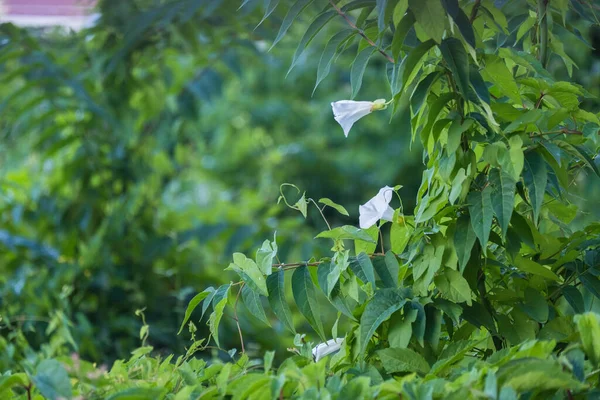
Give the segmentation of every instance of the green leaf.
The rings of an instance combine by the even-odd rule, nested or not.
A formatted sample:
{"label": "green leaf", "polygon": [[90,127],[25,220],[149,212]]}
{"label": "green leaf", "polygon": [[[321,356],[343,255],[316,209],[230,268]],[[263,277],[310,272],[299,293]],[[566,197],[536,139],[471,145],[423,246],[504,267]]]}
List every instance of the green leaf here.
{"label": "green leaf", "polygon": [[277,317],[283,324],[283,325],[293,333],[296,333],[293,322],[291,311],[285,297],[285,290],[284,271],[280,269],[267,277],[268,300],[272,310]]}
{"label": "green leaf", "polygon": [[589,274],[582,274],[578,277],[586,289],[591,292],[594,296],[600,299],[600,280],[594,276]]}
{"label": "green leaf", "polygon": [[244,285],[241,294],[243,303],[247,307],[249,312],[255,317],[266,324],[266,325],[270,326],[270,323],[267,317],[259,294],[252,290],[248,285]]}
{"label": "green leaf", "polygon": [[[376,251],[377,243],[366,242],[361,240],[356,240],[358,241],[354,241],[355,249],[355,254],[359,254],[363,252],[370,254],[374,253]],[[378,238],[380,232],[379,227],[375,224],[369,228],[364,231],[376,242]]]}
{"label": "green leaf", "polygon": [[467,53],[461,41],[455,38],[448,38],[443,40],[440,46],[441,53],[449,68],[460,92],[464,99],[468,99],[469,83],[469,62]]}
{"label": "green leaf", "polygon": [[407,348],[389,348],[377,351],[377,355],[378,355],[386,372],[390,373],[405,372],[415,372],[424,375],[431,369],[424,357],[412,350]]}
{"label": "green leaf", "polygon": [[360,51],[352,64],[350,77],[351,83],[352,93],[351,98],[355,98],[362,85],[363,76],[369,60],[375,49],[370,46]]}
{"label": "green leaf", "polygon": [[356,240],[360,240],[372,243],[377,243],[366,231],[360,229],[353,226],[345,225],[346,226],[339,227],[326,231],[319,233],[315,238],[329,238],[334,240],[347,239]]}
{"label": "green leaf", "polygon": [[513,212],[516,186],[516,182],[511,175],[503,170],[491,169],[489,176],[489,181],[492,188],[491,198],[493,207],[498,223],[502,230],[502,236],[505,237]]}
{"label": "green leaf", "polygon": [[68,399],[72,397],[72,388],[69,376],[66,370],[62,364],[56,360],[51,359],[41,361],[36,369],[36,373],[32,378],[32,383],[44,397],[51,400]]}
{"label": "green leaf", "polygon": [[576,315],[574,319],[577,325],[580,335],[584,351],[596,369],[600,364],[600,320],[597,313],[589,312],[584,314]]}
{"label": "green leaf", "polygon": [[24,387],[28,386],[28,379],[26,373],[16,373],[16,374],[0,376],[0,394],[6,395],[6,392],[15,387],[20,386]]}
{"label": "green leaf", "polygon": [[452,17],[457,26],[466,43],[474,49],[476,48],[476,43],[475,34],[471,23],[469,19],[462,9],[459,9],[458,14]]}
{"label": "green leaf", "polygon": [[149,400],[161,398],[164,394],[164,389],[160,388],[152,388],[136,387],[119,391],[106,398],[106,400]]}
{"label": "green leaf", "polygon": [[225,269],[231,269],[238,273],[246,283],[259,293],[268,297],[268,293],[264,275],[255,262],[241,253],[233,253],[233,262]]}
{"label": "green leaf", "polygon": [[513,360],[500,367],[497,373],[498,382],[499,386],[511,387],[518,392],[524,393],[531,391],[542,392],[551,390],[555,391],[559,389],[568,389],[576,391],[581,389],[585,386],[573,378],[572,374],[563,371],[563,367],[557,362],[553,360],[545,360],[531,357]]}
{"label": "green leaf", "polygon": [[384,257],[378,257],[373,260],[373,265],[382,283],[383,287],[394,288],[398,288],[398,278],[400,267],[396,257],[394,253],[389,250]]}
{"label": "green leaf", "polygon": [[548,175],[545,161],[542,155],[537,152],[530,152],[525,155],[524,163],[523,180],[528,191],[529,199],[533,209],[534,220],[536,224],[539,219],[539,215],[544,198],[547,183]]}
{"label": "green leaf", "polygon": [[479,99],[487,104],[490,104],[491,100],[488,88],[479,71],[477,67],[471,64],[469,72],[469,79],[470,83]]}
{"label": "green leaf", "polygon": [[378,12],[378,28],[379,32],[383,32],[386,28],[386,13],[385,13],[387,6],[388,0],[376,0],[376,5]]}
{"label": "green leaf", "polygon": [[513,103],[521,104],[521,99],[518,87],[511,72],[502,58],[494,55],[487,55],[486,58],[485,68],[481,71],[486,80],[493,83],[496,88],[504,95],[510,98]]}
{"label": "green leaf", "polygon": [[452,123],[448,131],[448,136],[446,148],[447,153],[450,154],[455,153],[458,149],[460,145],[461,139],[462,134],[466,131],[473,125],[474,121],[471,119],[467,119],[461,122],[461,121],[457,119],[452,121]]}
{"label": "green leaf", "polygon": [[329,73],[333,59],[337,52],[339,47],[347,40],[353,37],[357,33],[351,29],[347,29],[337,33],[329,40],[324,49],[319,62],[317,73],[317,79],[313,91],[313,95],[318,86]]}
{"label": "green leaf", "polygon": [[402,224],[393,222],[390,229],[390,243],[392,251],[397,254],[402,254],[410,240],[412,234],[414,230],[411,226],[406,223]]}
{"label": "green leaf", "polygon": [[429,74],[423,79],[419,82],[411,96],[411,105],[413,113],[418,114],[425,101],[433,85],[441,75],[441,71],[436,71]]}
{"label": "green leaf", "polygon": [[445,298],[456,303],[460,303],[465,302],[469,305],[471,305],[471,290],[467,281],[460,272],[447,268],[446,267],[443,274],[437,275],[434,279],[434,283],[439,290],[443,298]]}
{"label": "green leaf", "polygon": [[292,291],[294,299],[300,311],[315,330],[323,341],[326,341],[323,327],[321,319],[319,306],[314,285],[307,267],[303,266],[296,269],[292,276]]}
{"label": "green leaf", "polygon": [[294,20],[313,0],[297,0],[289,9],[283,21],[279,31],[276,38],[272,44],[271,49],[282,39],[292,24]]}
{"label": "green leaf", "polygon": [[552,270],[541,265],[536,262],[519,255],[515,257],[514,262],[515,265],[519,270],[548,279],[555,281],[559,281],[560,279]]}
{"label": "green leaf", "polygon": [[276,256],[278,249],[275,237],[272,243],[267,239],[263,243],[261,247],[257,252],[256,257],[256,261],[257,265],[261,272],[267,276],[271,274],[272,270],[272,263]]}
{"label": "green leaf", "polygon": [[412,324],[416,321],[418,313],[417,309],[405,305],[404,310],[404,316],[398,312],[393,314],[390,320],[390,325],[388,333],[388,339],[390,347],[402,348],[406,348],[410,341],[412,334]]}
{"label": "green leaf", "polygon": [[355,275],[364,283],[371,283],[373,289],[375,286],[375,277],[374,268],[369,256],[365,253],[361,253],[351,260],[349,266]]}
{"label": "green leaf", "polygon": [[192,313],[199,304],[210,294],[214,292],[214,289],[211,287],[195,295],[190,301],[186,309],[184,317],[179,330],[177,334],[179,335],[183,329],[190,317]]}
{"label": "green leaf", "polygon": [[392,56],[394,60],[399,60],[400,53],[405,39],[408,32],[415,22],[415,18],[413,13],[409,10],[397,24],[392,41],[391,48],[392,52]]}
{"label": "green leaf", "polygon": [[[268,0],[268,4],[266,4],[264,14],[261,20],[257,25],[257,27],[261,25],[274,11],[278,5],[280,0]],[[251,0],[247,0],[243,2],[245,3]]]}
{"label": "green leaf", "polygon": [[569,285],[562,288],[562,293],[567,301],[571,306],[576,314],[579,314],[585,312],[585,307],[583,297],[580,291],[574,286]]}
{"label": "green leaf", "polygon": [[421,26],[427,35],[437,43],[441,42],[445,27],[446,16],[440,0],[409,0],[409,7],[414,14],[416,20]]}
{"label": "green leaf", "polygon": [[300,211],[304,218],[308,217],[307,216],[307,208],[308,202],[305,197],[305,196],[304,192],[299,199],[294,205],[294,208]]}
{"label": "green leaf", "polygon": [[434,40],[429,40],[420,44],[408,53],[408,54],[402,62],[399,73],[402,79],[401,81],[402,83],[401,87],[404,88],[411,83],[413,79],[423,62],[424,57],[435,44]]}
{"label": "green leaf", "polygon": [[471,224],[476,235],[479,240],[484,251],[486,249],[492,224],[493,214],[491,199],[491,188],[488,186],[481,191],[474,191],[469,193],[467,198],[469,205],[469,209],[471,220]]}
{"label": "green leaf", "polygon": [[524,312],[537,322],[541,323],[545,323],[548,321],[549,311],[548,305],[544,296],[538,291],[530,287],[526,287],[524,294],[524,302],[521,307],[522,311]]}
{"label": "green leaf", "polygon": [[390,317],[393,313],[401,308],[405,304],[406,300],[396,289],[383,289],[375,292],[374,296],[367,304],[360,320],[360,342],[359,351],[363,356],[369,341],[381,323]]}
{"label": "green leaf", "polygon": [[300,41],[297,47],[290,67],[287,73],[288,75],[296,64],[307,47],[319,31],[324,27],[327,22],[333,18],[337,14],[335,10],[330,10],[320,14],[314,19],[305,32]]}
{"label": "green leaf", "polygon": [[228,299],[227,294],[222,298],[214,305],[214,311],[210,314],[208,323],[210,332],[214,339],[218,347],[220,347],[218,332],[219,325],[223,315],[225,306],[226,306]]}
{"label": "green leaf", "polygon": [[320,198],[318,202],[330,207],[334,208],[336,210],[341,214],[345,216],[349,216],[349,214],[346,209],[342,206],[334,202],[328,198]]}

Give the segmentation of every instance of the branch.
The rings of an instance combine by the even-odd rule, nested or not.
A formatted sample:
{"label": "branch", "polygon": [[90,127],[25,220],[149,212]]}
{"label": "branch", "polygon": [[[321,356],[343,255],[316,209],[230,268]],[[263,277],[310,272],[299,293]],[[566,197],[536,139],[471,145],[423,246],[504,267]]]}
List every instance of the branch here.
{"label": "branch", "polygon": [[538,6],[539,28],[539,43],[540,47],[539,56],[539,60],[544,68],[546,67],[548,59],[548,34],[547,11],[547,7],[550,0],[538,0]]}
{"label": "branch", "polygon": [[357,31],[357,33],[365,39],[369,45],[375,48],[381,54],[391,63],[395,63],[395,60],[376,44],[370,39],[365,35],[364,31],[356,26],[349,18],[333,1],[334,0],[329,0],[329,2],[339,15],[343,17],[349,26],[353,29]]}
{"label": "branch", "polygon": [[474,5],[473,6],[469,20],[471,24],[473,23],[477,16],[478,11],[481,3],[481,0],[476,0]]}
{"label": "branch", "polygon": [[[318,266],[324,262],[325,261],[317,261],[315,262],[306,262],[284,263],[280,263],[272,264],[273,269],[274,268],[281,268],[284,270],[288,270],[298,268],[304,266]],[[369,254],[369,257],[372,258],[380,256],[385,256],[385,253],[381,252],[383,253],[377,253]]]}

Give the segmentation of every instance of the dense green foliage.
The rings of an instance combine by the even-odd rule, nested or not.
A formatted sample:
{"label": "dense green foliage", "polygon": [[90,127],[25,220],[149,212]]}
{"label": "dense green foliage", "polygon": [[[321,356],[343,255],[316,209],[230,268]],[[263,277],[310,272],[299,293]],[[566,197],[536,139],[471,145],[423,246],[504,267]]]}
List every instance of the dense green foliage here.
{"label": "dense green foliage", "polygon": [[[576,63],[568,48],[587,45],[580,31],[598,22],[594,1],[508,1],[406,0],[330,2],[327,6],[299,0],[270,15],[277,1],[268,1],[261,33],[248,34],[264,16],[258,1],[245,1],[238,15],[228,13],[238,2],[178,2],[161,5],[104,1],[97,27],[72,36],[52,38],[3,25],[2,78],[7,85],[2,132],[12,143],[2,184],[6,283],[2,289],[3,326],[0,391],[3,397],[90,398],[390,398],[596,398],[600,376],[600,227],[596,208],[583,200],[596,190],[599,121],[593,91],[570,80]],[[248,59],[271,64],[255,34],[271,35],[284,44],[291,32],[298,34],[288,88],[259,102],[238,88],[263,92],[265,71],[245,71]],[[347,140],[331,118],[323,119],[325,104],[351,95],[386,99],[387,108],[356,122]],[[344,339],[337,353],[314,362],[311,348],[334,337]],[[304,49],[320,30],[325,42],[323,54],[311,62]],[[297,99],[311,94],[306,69],[317,70],[317,96],[309,106]],[[356,206],[385,184],[404,184],[383,191],[360,210],[361,229],[355,227]],[[422,151],[423,173],[416,174],[405,158]],[[348,88],[340,75],[326,76],[335,57],[351,83]],[[293,353],[273,353],[278,337],[289,345],[295,334]],[[120,357],[108,370],[82,359],[105,360]],[[185,351],[173,342],[179,329],[181,338],[192,336]],[[318,95],[323,88],[345,94],[325,99]],[[210,264],[229,265],[227,278]],[[307,134],[296,146],[291,134]],[[384,212],[393,196],[393,216]],[[269,29],[280,14],[277,34]],[[354,154],[352,145],[368,149]],[[143,346],[124,358],[141,341]]]}

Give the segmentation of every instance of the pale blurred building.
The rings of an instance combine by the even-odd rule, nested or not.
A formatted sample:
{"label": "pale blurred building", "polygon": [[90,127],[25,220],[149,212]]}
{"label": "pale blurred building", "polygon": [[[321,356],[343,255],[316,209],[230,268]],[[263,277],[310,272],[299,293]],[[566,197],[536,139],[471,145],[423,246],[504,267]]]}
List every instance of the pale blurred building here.
{"label": "pale blurred building", "polygon": [[41,27],[45,27],[60,26],[71,29],[77,30],[91,25],[96,17],[93,13],[96,0],[0,0],[0,22],[11,22],[18,26]]}

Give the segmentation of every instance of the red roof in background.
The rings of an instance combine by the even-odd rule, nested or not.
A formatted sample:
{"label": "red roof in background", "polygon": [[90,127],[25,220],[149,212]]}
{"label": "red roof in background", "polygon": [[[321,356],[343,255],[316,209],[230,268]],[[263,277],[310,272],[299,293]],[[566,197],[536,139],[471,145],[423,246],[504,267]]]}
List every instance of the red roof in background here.
{"label": "red roof in background", "polygon": [[90,23],[93,10],[96,0],[0,0],[0,22],[12,22],[18,25],[29,26],[51,26],[60,25],[76,29],[80,28]]}

